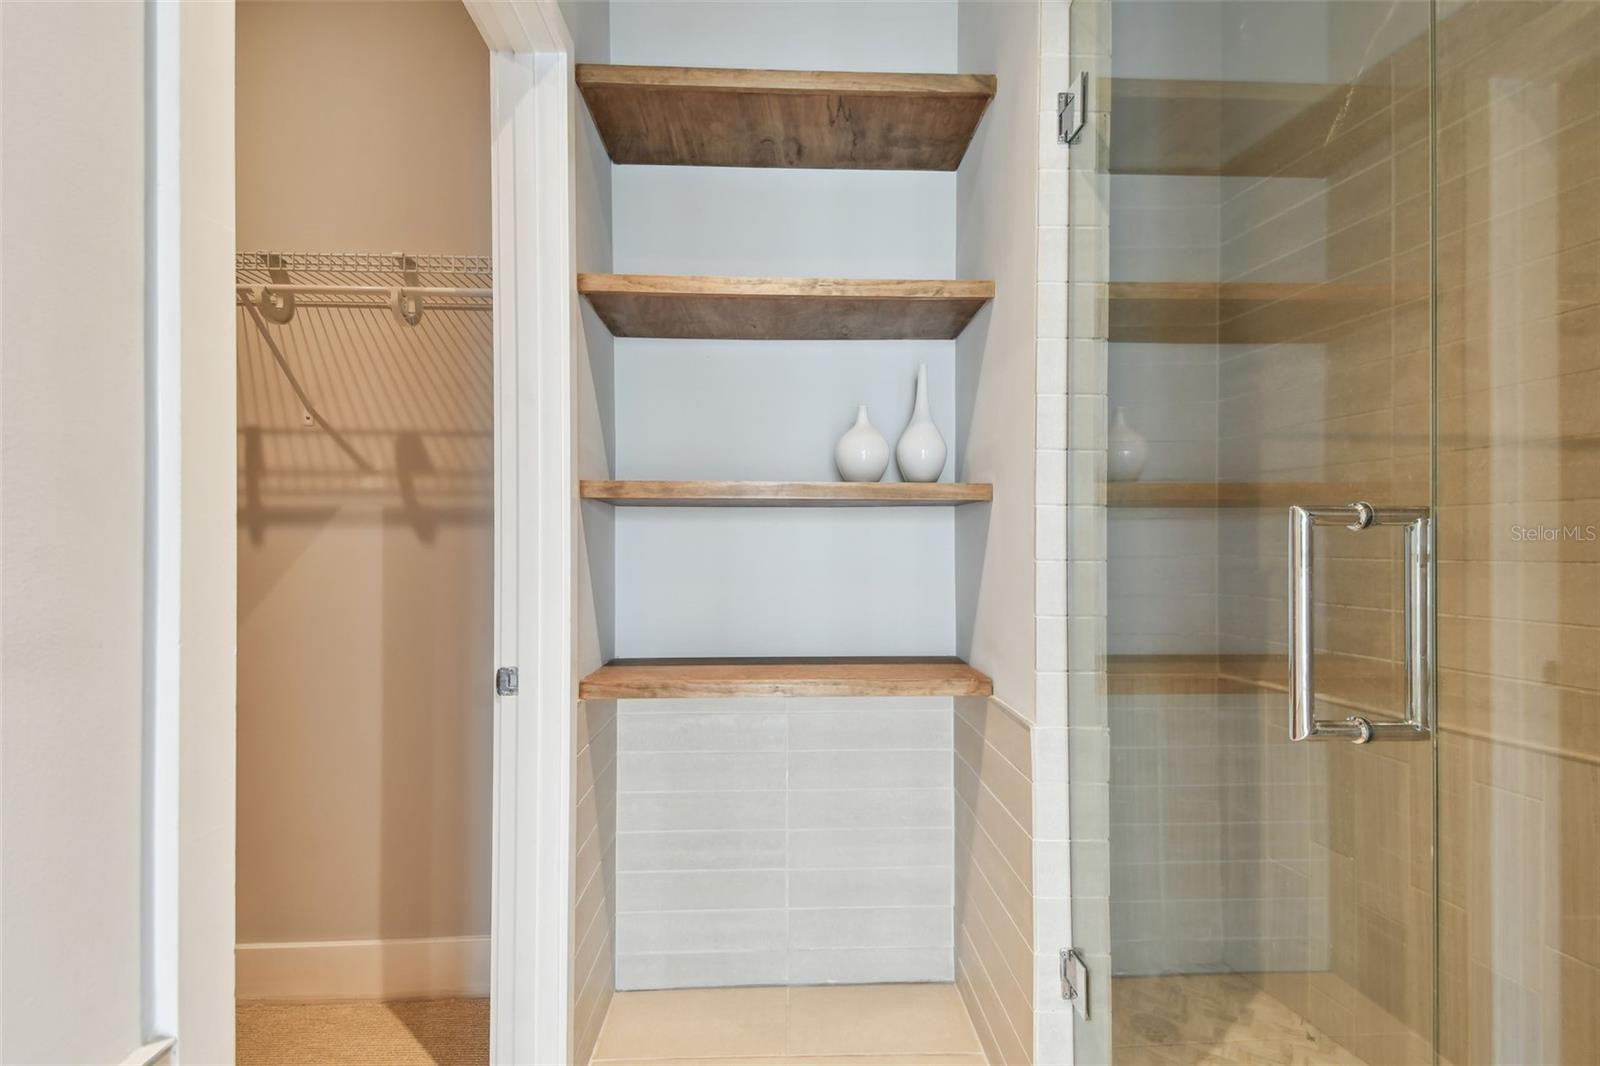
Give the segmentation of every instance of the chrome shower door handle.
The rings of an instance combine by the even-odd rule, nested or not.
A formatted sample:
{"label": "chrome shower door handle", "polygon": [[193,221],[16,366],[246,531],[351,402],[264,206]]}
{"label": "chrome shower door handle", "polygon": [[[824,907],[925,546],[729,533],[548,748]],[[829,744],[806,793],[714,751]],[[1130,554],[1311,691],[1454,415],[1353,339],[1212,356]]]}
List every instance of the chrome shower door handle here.
{"label": "chrome shower door handle", "polygon": [[[1431,668],[1433,613],[1432,607],[1433,569],[1430,514],[1427,508],[1410,507],[1378,508],[1362,502],[1340,506],[1290,507],[1289,554],[1289,637],[1290,740],[1345,739],[1362,744],[1376,739],[1423,740],[1432,734]],[[1338,525],[1357,532],[1376,526],[1398,526],[1403,528],[1405,567],[1404,611],[1405,641],[1406,716],[1402,721],[1375,721],[1357,713],[1340,720],[1325,720],[1315,717],[1313,597],[1314,528]]]}

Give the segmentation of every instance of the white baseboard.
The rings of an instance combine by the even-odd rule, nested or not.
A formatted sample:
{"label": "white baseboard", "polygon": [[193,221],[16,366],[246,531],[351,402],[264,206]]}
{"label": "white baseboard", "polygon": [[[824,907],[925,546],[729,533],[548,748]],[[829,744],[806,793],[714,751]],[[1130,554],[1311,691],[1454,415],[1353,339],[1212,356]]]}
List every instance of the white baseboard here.
{"label": "white baseboard", "polygon": [[239,999],[312,1000],[369,999],[404,999],[489,995],[489,937],[471,937],[236,944],[236,994]]}

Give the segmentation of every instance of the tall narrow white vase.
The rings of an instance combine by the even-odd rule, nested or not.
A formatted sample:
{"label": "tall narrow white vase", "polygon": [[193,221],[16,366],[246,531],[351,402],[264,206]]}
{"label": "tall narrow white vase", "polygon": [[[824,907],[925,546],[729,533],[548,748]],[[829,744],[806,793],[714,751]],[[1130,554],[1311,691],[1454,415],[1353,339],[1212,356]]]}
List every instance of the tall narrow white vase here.
{"label": "tall narrow white vase", "polygon": [[1108,433],[1107,478],[1112,481],[1130,481],[1138,479],[1143,470],[1147,458],[1148,448],[1145,438],[1128,423],[1124,407],[1117,406],[1114,411],[1113,420]]}
{"label": "tall narrow white vase", "polygon": [[926,364],[922,364],[918,370],[914,408],[912,419],[900,437],[895,450],[896,462],[903,480],[910,482],[937,482],[944,467],[947,453],[945,441],[932,420],[929,411]]}

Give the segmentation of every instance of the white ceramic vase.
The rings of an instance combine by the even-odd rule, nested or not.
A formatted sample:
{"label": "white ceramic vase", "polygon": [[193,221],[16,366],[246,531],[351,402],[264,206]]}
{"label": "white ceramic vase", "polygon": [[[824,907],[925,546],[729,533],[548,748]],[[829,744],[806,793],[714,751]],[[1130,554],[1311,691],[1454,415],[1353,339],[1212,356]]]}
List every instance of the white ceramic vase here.
{"label": "white ceramic vase", "polygon": [[1110,481],[1130,481],[1138,479],[1146,462],[1148,450],[1145,438],[1128,424],[1124,407],[1119,406],[1114,409],[1113,421],[1108,433],[1107,476]]}
{"label": "white ceramic vase", "polygon": [[888,466],[889,450],[887,441],[869,421],[867,405],[858,405],[855,423],[838,441],[834,454],[836,466],[841,477],[849,482],[877,482],[883,475]]}
{"label": "white ceramic vase", "polygon": [[947,453],[945,441],[929,415],[926,364],[918,369],[913,416],[897,443],[895,453],[897,465],[903,480],[910,482],[936,482],[944,467]]}

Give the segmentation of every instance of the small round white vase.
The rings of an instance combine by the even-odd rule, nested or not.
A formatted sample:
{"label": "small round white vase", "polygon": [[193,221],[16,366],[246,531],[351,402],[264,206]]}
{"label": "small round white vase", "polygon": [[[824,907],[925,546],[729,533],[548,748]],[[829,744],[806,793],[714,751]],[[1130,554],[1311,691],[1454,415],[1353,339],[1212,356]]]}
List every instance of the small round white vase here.
{"label": "small round white vase", "polygon": [[834,455],[836,466],[843,480],[853,482],[877,482],[888,468],[889,448],[886,440],[869,421],[867,405],[863,404],[858,406],[855,424],[838,440]]}
{"label": "small round white vase", "polygon": [[1108,433],[1107,464],[1107,479],[1113,481],[1130,481],[1138,479],[1147,460],[1148,448],[1145,438],[1128,424],[1124,407],[1118,406],[1114,412],[1113,421]]}
{"label": "small round white vase", "polygon": [[918,369],[913,417],[896,444],[895,457],[901,476],[906,482],[936,482],[944,468],[947,452],[945,441],[932,420],[929,411],[926,364]]}

